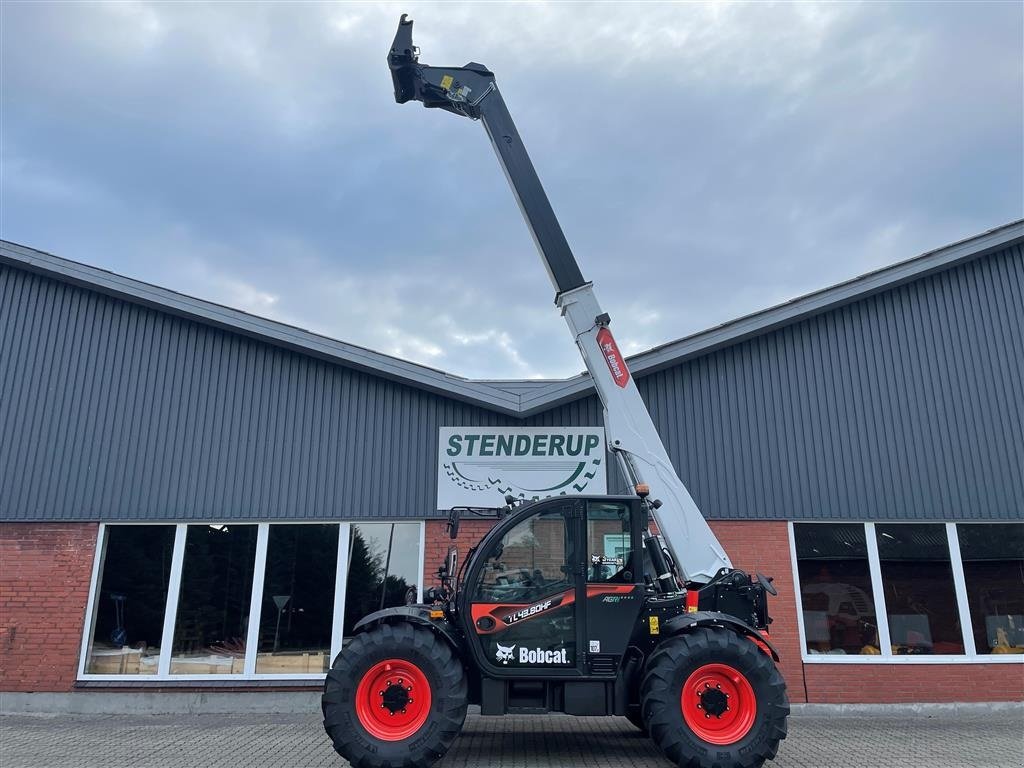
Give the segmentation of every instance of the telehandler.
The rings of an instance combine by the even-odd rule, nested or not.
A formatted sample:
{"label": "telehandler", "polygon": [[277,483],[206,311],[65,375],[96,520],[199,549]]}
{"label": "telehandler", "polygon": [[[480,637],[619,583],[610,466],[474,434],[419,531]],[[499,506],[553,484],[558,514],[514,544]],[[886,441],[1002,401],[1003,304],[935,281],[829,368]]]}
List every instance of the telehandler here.
{"label": "telehandler", "polygon": [[424,604],[390,608],[365,616],[327,674],[322,702],[325,728],[337,752],[358,768],[409,768],[425,766],[444,755],[462,727],[469,704],[479,705],[482,715],[559,712],[587,716],[624,716],[648,734],[672,763],[692,768],[749,768],[774,757],[786,733],[789,704],[776,653],[768,637],[767,596],[777,594],[769,578],[735,569],[674,469],[590,284],[582,275],[495,82],[495,75],[481,64],[439,68],[421,64],[412,41],[412,22],[403,14],[388,58],[397,103],[418,101],[483,123],[556,290],[555,300],[580,351],[602,403],[608,444],[633,495],[561,496],[525,503],[510,497],[494,510],[452,509],[448,529],[454,540],[462,513],[491,514],[498,521],[461,563],[454,546],[438,571],[440,585],[426,590]]}

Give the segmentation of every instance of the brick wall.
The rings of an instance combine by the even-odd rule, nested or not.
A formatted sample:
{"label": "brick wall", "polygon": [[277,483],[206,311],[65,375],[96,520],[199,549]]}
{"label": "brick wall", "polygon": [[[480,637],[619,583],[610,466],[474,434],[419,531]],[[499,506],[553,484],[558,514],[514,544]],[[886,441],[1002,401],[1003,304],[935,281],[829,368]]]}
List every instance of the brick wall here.
{"label": "brick wall", "polygon": [[973,664],[892,664],[870,665],[808,664],[804,666],[808,695],[811,701],[825,703],[915,703],[1024,701],[1024,671],[1019,664]]}
{"label": "brick wall", "polygon": [[711,527],[736,567],[753,574],[760,572],[772,578],[779,594],[769,600],[769,612],[773,620],[770,630],[770,637],[780,656],[779,667],[787,684],[790,701],[794,703],[806,702],[796,609],[795,589],[790,554],[787,524],[783,521],[711,521]]}
{"label": "brick wall", "polygon": [[[0,691],[69,691],[74,684],[97,530],[96,524],[0,524]],[[1024,675],[1019,665],[995,664],[802,664],[796,616],[797,605],[790,561],[787,526],[782,522],[715,522],[711,525],[738,567],[774,576],[780,595],[772,600],[772,638],[782,657],[781,667],[793,702],[845,703],[1011,701],[1024,700]],[[426,522],[425,585],[436,584],[434,573],[451,543],[445,532],[443,520]],[[493,520],[464,520],[456,543],[463,558],[493,525]]]}
{"label": "brick wall", "polygon": [[94,524],[38,524],[4,523],[0,525],[0,690],[12,692],[49,691],[69,691],[75,681],[98,525]]}

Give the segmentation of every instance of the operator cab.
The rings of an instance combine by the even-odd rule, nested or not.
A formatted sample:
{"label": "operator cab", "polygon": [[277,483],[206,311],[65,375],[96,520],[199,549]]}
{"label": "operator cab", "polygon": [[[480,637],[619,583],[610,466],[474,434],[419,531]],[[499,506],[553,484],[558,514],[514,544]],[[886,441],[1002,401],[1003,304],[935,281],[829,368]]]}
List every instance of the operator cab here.
{"label": "operator cab", "polygon": [[643,535],[647,525],[646,507],[638,497],[603,496],[599,497],[558,497],[520,507],[493,529],[479,545],[458,592],[458,615],[469,650],[481,672],[481,705],[486,714],[520,711],[558,710],[582,714],[607,714],[605,682],[616,678],[650,589],[644,572]]}

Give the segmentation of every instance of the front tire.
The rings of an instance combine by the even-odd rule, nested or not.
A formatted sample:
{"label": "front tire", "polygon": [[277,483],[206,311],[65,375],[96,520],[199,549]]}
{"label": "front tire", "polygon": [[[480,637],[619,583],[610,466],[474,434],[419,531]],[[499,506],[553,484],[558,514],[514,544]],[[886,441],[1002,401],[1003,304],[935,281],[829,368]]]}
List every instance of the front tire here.
{"label": "front tire", "polygon": [[646,735],[647,733],[647,727],[643,720],[640,706],[631,706],[627,708],[625,718],[633,725]]}
{"label": "front tire", "polygon": [[416,768],[430,764],[445,754],[462,727],[467,710],[467,684],[463,667],[448,643],[429,630],[398,622],[394,625],[382,625],[356,636],[336,659],[326,678],[322,703],[325,730],[332,740],[335,750],[357,768]]}
{"label": "front tire", "polygon": [[725,629],[698,628],[663,642],[650,658],[641,688],[643,717],[652,738],[668,758],[682,768],[754,768],[775,757],[780,741],[786,737],[789,705],[784,682],[773,661],[751,641]]}

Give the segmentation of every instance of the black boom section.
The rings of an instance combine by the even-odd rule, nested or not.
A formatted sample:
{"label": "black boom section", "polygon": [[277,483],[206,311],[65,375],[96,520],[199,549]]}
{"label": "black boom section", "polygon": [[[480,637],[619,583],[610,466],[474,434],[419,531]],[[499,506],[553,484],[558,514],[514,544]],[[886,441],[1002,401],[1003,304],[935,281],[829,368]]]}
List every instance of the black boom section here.
{"label": "black boom section", "polygon": [[388,58],[397,102],[420,101],[428,108],[437,108],[482,121],[552,280],[560,293],[580,287],[586,283],[495,81],[495,75],[482,65],[472,62],[462,67],[433,67],[418,63],[419,52],[412,42],[412,21],[403,14]]}

